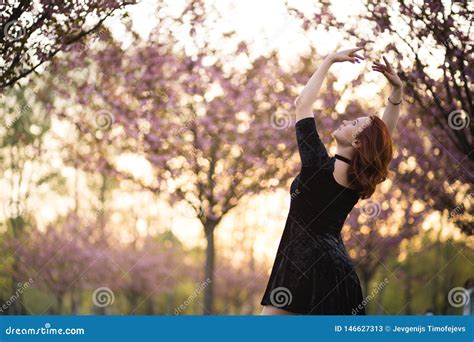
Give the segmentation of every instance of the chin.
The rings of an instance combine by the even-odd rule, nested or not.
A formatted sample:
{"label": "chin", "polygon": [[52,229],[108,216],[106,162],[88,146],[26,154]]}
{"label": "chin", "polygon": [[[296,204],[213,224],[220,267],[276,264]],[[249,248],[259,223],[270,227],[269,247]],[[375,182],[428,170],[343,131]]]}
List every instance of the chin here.
{"label": "chin", "polygon": [[341,139],[339,135],[339,134],[336,133],[333,135],[336,141],[336,143],[339,143]]}

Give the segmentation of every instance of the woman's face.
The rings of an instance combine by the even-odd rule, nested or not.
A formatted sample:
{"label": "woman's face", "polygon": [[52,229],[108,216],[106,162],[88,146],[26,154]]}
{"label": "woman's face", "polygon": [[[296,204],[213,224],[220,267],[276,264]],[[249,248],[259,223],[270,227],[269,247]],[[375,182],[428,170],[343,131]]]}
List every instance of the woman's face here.
{"label": "woman's face", "polygon": [[371,123],[370,117],[359,117],[352,120],[343,120],[341,125],[334,131],[332,133],[338,144],[345,145],[351,145],[354,140],[356,139],[358,134]]}

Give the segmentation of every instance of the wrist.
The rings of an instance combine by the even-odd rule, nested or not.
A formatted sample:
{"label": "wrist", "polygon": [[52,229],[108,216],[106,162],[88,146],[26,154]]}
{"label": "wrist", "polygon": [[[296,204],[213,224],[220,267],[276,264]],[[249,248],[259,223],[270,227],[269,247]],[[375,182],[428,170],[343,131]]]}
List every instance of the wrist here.
{"label": "wrist", "polygon": [[393,86],[392,84],[392,94],[396,95],[399,94],[401,95],[403,92],[403,87],[402,85],[398,86]]}
{"label": "wrist", "polygon": [[399,99],[395,100],[391,99],[389,95],[388,100],[388,102],[392,104],[393,105],[400,105],[402,102],[402,100],[400,96]]}
{"label": "wrist", "polygon": [[334,58],[333,54],[330,54],[326,56],[324,60],[328,63],[331,64],[335,63],[334,62]]}

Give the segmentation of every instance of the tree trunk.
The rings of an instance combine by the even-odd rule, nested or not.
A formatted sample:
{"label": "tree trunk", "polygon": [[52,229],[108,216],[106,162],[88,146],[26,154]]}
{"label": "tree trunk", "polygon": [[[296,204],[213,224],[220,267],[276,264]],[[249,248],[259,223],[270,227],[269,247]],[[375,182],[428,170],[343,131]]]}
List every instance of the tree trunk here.
{"label": "tree trunk", "polygon": [[166,310],[165,314],[173,315],[174,301],[174,292],[172,292],[168,295],[166,295]]}
{"label": "tree trunk", "polygon": [[94,305],[93,308],[94,315],[105,315],[106,313],[106,308],[101,306]]}
{"label": "tree trunk", "polygon": [[13,269],[12,276],[11,293],[18,296],[12,303],[9,309],[9,314],[16,315],[23,315],[22,298],[22,294],[17,291],[18,289],[19,280],[18,280],[16,275],[18,274],[18,260],[16,256],[17,255],[12,255],[12,271]]}
{"label": "tree trunk", "polygon": [[[441,305],[440,311],[441,315],[447,315],[450,307],[451,307],[449,303],[448,296],[449,291],[453,288],[455,283],[454,280],[454,274],[446,270],[443,275],[441,285],[441,292],[443,295],[444,299]],[[453,240],[449,240],[450,243],[446,243],[443,249],[444,259],[447,262],[451,260],[455,256],[451,252],[450,246],[453,244]]]}
{"label": "tree trunk", "polygon": [[104,173],[102,176],[102,183],[100,188],[99,199],[101,207],[100,208],[99,214],[97,218],[99,227],[100,227],[100,241],[103,242],[105,241],[105,209],[106,197],[106,193],[108,189],[108,179],[107,177]]}
{"label": "tree trunk", "polygon": [[[11,287],[12,295],[18,295],[18,297],[11,305],[9,309],[9,314],[16,315],[23,315],[27,313],[22,303],[23,301],[23,297],[21,293],[17,293],[18,285],[20,282],[17,275],[19,274],[19,265],[20,261],[14,252],[11,256],[12,260],[12,282]],[[22,216],[17,217],[9,219],[9,223],[11,227],[12,231],[13,238],[18,241],[21,239],[25,225]]]}
{"label": "tree trunk", "polygon": [[78,315],[80,311],[81,291],[80,289],[76,290],[73,290],[71,293],[71,298],[70,296],[71,304],[71,315]]}
{"label": "tree trunk", "polygon": [[[379,304],[376,311],[376,315],[385,315],[384,306],[384,297],[386,285],[385,283],[383,287],[382,286],[378,293],[378,300]],[[381,279],[385,279],[386,278],[385,276]]]}
{"label": "tree trunk", "polygon": [[61,315],[63,308],[64,296],[65,295],[61,293],[57,295],[57,302],[56,313],[57,315]]}
{"label": "tree trunk", "polygon": [[131,292],[126,294],[130,307],[130,311],[129,315],[135,314],[137,313],[135,313],[138,308],[137,309],[138,299],[138,295],[133,292]]}
{"label": "tree trunk", "polygon": [[[249,315],[253,315],[256,309],[255,307],[254,294],[250,294],[248,290],[247,293],[247,299],[249,307],[247,314]],[[250,267],[252,274],[255,274],[255,265],[254,246],[252,242],[250,250],[251,259],[250,263]]]}
{"label": "tree trunk", "polygon": [[205,278],[204,280],[207,284],[204,291],[204,302],[203,315],[213,315],[214,291],[213,285],[214,279],[215,253],[214,236],[214,232],[216,224],[214,222],[210,222],[205,225],[205,230],[207,242],[206,254],[205,271]]}
{"label": "tree trunk", "polygon": [[[433,313],[437,314],[439,311],[438,300],[437,300],[439,292],[439,280],[437,276],[436,275],[433,279],[432,286],[430,286],[432,293],[432,305]],[[435,259],[436,257],[434,264],[436,265],[440,265],[442,264],[441,259],[442,255],[441,254],[441,244],[440,240],[441,230],[437,233],[437,238],[435,242]]]}
{"label": "tree trunk", "polygon": [[154,307],[154,302],[153,297],[151,297],[147,299],[147,302],[146,315],[153,315],[155,314]]}
{"label": "tree trunk", "polygon": [[371,272],[368,272],[362,269],[361,274],[362,272],[362,283],[363,293],[364,297],[368,297],[370,288],[369,290],[370,283],[372,276]]}
{"label": "tree trunk", "polygon": [[412,290],[411,267],[408,259],[407,257],[405,268],[405,276],[406,274],[404,291],[405,293],[405,304],[406,302],[405,310],[405,315],[411,315],[412,313],[411,300],[412,302],[412,293],[411,288]]}

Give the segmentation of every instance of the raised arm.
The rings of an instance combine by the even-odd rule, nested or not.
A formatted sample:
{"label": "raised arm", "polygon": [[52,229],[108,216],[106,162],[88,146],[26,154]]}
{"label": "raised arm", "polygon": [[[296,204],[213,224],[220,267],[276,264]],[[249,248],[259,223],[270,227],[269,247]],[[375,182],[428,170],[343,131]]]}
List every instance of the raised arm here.
{"label": "raised arm", "polygon": [[397,74],[388,62],[384,56],[383,59],[385,64],[374,62],[372,69],[383,74],[387,79],[391,85],[392,89],[390,96],[389,96],[387,105],[383,114],[382,119],[387,126],[391,134],[392,134],[397,124],[399,116],[403,90],[403,85],[401,80]]}
{"label": "raised arm", "polygon": [[330,54],[326,57],[318,68],[311,77],[303,89],[300,95],[295,99],[296,115],[296,121],[309,117],[313,117],[312,106],[318,97],[318,94],[325,77],[331,65],[336,62],[349,61],[353,63],[359,63],[361,59],[365,58],[355,53],[364,48],[360,47],[351,49],[345,50]]}

